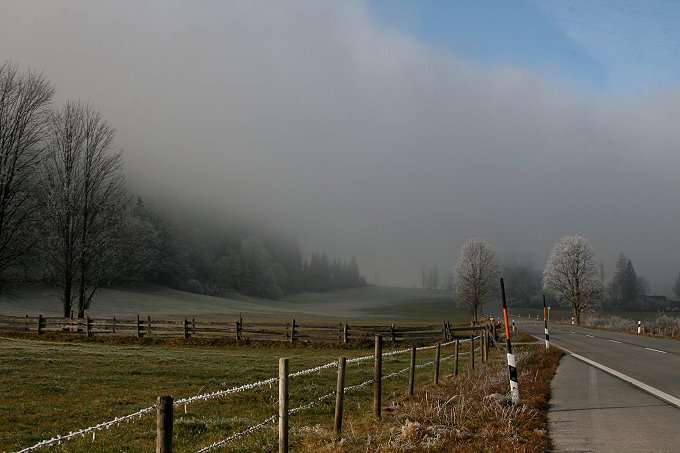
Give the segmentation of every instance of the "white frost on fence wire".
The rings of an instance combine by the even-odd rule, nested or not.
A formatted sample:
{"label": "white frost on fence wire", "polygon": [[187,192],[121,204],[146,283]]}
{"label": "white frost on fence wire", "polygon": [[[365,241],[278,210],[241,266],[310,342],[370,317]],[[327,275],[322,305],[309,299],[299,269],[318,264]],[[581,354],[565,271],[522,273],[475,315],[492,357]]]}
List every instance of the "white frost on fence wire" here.
{"label": "white frost on fence wire", "polygon": [[254,425],[229,437],[214,443],[201,449],[196,453],[203,453],[211,450],[221,446],[229,442],[251,433],[257,430],[262,428],[273,421],[277,419],[278,415],[275,415],[268,418],[262,422],[256,425]]}
{"label": "white frost on fence wire", "polygon": [[371,359],[375,358],[374,357],[374,355],[370,355],[368,356],[364,356],[356,358],[349,359],[345,362],[348,364],[351,363],[355,363]]}
{"label": "white frost on fence wire", "polygon": [[[153,410],[157,407],[153,405],[131,414],[90,427],[62,436],[58,436],[41,441],[34,445],[13,453],[26,453],[34,451],[42,447],[54,445],[78,436],[83,436],[88,433],[97,431],[143,415]],[[186,398],[175,401],[173,405],[184,405],[198,401],[205,400],[244,391],[278,382],[278,378],[272,378],[261,381]],[[303,376],[329,368],[338,366],[336,361],[316,367],[299,371],[288,376],[290,377]],[[247,434],[267,424],[269,420],[250,428],[223,441],[227,442]],[[319,400],[292,410],[297,412],[307,408],[329,397],[335,392],[322,396]],[[347,360],[348,364],[373,359],[374,354]],[[381,354],[385,357],[401,354],[410,351],[410,349],[404,349]],[[372,383],[373,378],[360,384],[345,388],[346,392]],[[385,379],[403,373],[410,368],[407,368],[383,377]],[[434,349],[436,346],[417,347],[417,350]],[[452,340],[439,346],[447,346],[456,342]],[[417,366],[417,368],[430,365],[435,362],[429,363]],[[209,448],[215,448],[221,444]],[[461,341],[470,341],[466,339]]]}
{"label": "white frost on fence wire", "polygon": [[338,366],[338,362],[334,361],[323,365],[308,369],[296,372],[296,373],[289,374],[289,378],[311,374],[322,370],[325,369]]}
{"label": "white frost on fence wire", "polygon": [[109,427],[116,424],[140,417],[156,408],[156,405],[154,405],[140,410],[134,413],[105,422],[83,429],[74,432],[70,432],[68,435],[58,436],[38,442],[38,443],[30,447],[25,448],[13,453],[26,453],[35,451],[42,447],[55,445],[78,436],[85,436],[85,434],[93,433],[93,437],[95,432]]}
{"label": "white frost on fence wire", "polygon": [[[217,442],[198,451],[197,453],[204,453],[257,430],[269,423],[277,418],[277,416],[272,416],[259,424],[251,426],[245,430]],[[322,396],[308,403],[289,410],[289,414],[293,414],[310,408],[319,403],[336,395],[335,390]],[[358,384],[344,388],[344,393],[346,393],[370,384],[374,381],[372,378]],[[400,370],[384,376],[380,379],[383,380],[402,374],[410,370],[410,366]],[[436,361],[432,361],[421,365],[417,365],[416,368],[421,368],[426,366],[433,365]],[[316,368],[319,369],[329,368],[331,364],[327,364]],[[453,358],[455,355],[450,355],[441,359],[443,361]],[[393,355],[397,353],[402,353],[411,350],[396,351],[388,354]],[[357,359],[365,360],[374,356],[361,357]],[[454,343],[450,342],[445,345]],[[317,369],[312,370],[317,371]]]}
{"label": "white frost on fence wire", "polygon": [[336,391],[333,391],[318,398],[308,403],[289,410],[289,414],[292,414],[308,409],[312,407],[318,403],[330,398],[336,395]]}
{"label": "white frost on fence wire", "polygon": [[173,405],[179,405],[191,403],[202,400],[205,400],[230,394],[237,393],[277,382],[279,378],[272,378],[261,381],[243,385],[209,393],[186,398],[175,401]]}

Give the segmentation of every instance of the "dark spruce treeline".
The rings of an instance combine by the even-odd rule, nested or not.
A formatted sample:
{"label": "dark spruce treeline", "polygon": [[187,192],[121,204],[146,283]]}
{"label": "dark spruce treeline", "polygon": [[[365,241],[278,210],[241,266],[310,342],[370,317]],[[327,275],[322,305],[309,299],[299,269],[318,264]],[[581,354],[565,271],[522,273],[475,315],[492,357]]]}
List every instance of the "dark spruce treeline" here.
{"label": "dark spruce treeline", "polygon": [[60,287],[64,317],[73,312],[82,318],[100,287],[109,285],[149,282],[202,294],[221,295],[235,291],[248,295],[275,299],[283,295],[303,291],[323,291],[367,285],[354,258],[347,262],[331,260],[324,254],[313,254],[309,261],[303,261],[296,236],[283,238],[244,231],[221,231],[213,225],[210,230],[178,223],[160,210],[155,210],[129,192],[123,169],[122,153],[114,147],[115,131],[94,107],[77,102],[68,102],[62,106],[51,105],[55,90],[40,72],[23,70],[11,63],[1,63],[0,68],[0,293],[10,294],[14,285],[43,282]]}

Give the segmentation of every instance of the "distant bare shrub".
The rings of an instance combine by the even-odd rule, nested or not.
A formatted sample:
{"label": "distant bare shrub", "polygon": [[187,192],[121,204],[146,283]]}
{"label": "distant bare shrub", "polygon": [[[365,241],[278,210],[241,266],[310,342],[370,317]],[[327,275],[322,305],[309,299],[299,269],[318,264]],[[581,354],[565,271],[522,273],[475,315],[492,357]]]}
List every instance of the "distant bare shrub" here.
{"label": "distant bare shrub", "polygon": [[[637,332],[637,320],[633,320],[616,316],[610,316],[599,313],[589,313],[583,317],[582,324],[591,327],[597,327],[626,332]],[[647,321],[643,323],[646,332],[649,333],[670,336],[680,336],[680,318],[666,315],[662,315],[651,321]]]}
{"label": "distant bare shrub", "polygon": [[589,313],[584,315],[582,323],[587,326],[594,327],[600,327],[612,330],[626,331],[635,332],[637,324],[636,321],[616,316],[611,316],[595,313]]}
{"label": "distant bare shrub", "polygon": [[672,336],[680,336],[680,318],[666,315],[661,315],[656,318],[652,326],[653,332],[658,334]]}

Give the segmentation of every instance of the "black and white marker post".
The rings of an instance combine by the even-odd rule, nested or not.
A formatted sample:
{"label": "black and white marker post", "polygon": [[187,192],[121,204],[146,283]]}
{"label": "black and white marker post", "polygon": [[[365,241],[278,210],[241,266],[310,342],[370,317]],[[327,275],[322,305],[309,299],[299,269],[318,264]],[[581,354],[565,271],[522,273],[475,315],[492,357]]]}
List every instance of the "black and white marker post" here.
{"label": "black and white marker post", "polygon": [[544,321],[545,341],[546,350],[547,349],[549,349],[549,336],[547,320],[547,309],[545,300],[545,296],[543,293],[543,305],[544,311],[543,309]]}
{"label": "black and white marker post", "polygon": [[500,282],[502,301],[503,313],[505,325],[507,350],[507,357],[509,373],[511,400],[513,404],[519,404],[520,399],[515,356],[512,352],[512,348],[510,336],[510,331],[508,317],[504,284],[503,278],[500,278]]}

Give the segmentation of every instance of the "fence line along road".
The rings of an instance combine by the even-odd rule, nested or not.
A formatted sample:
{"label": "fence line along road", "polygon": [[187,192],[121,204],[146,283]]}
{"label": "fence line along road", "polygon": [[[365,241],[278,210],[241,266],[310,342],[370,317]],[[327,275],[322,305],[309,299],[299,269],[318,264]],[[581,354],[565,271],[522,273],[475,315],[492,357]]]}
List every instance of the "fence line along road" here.
{"label": "fence line along road", "polygon": [[[41,441],[29,447],[19,450],[13,453],[27,453],[36,451],[44,447],[58,445],[65,441],[91,433],[94,441],[96,431],[116,426],[123,422],[142,417],[158,408],[155,404],[130,414],[62,435],[58,435]],[[227,395],[246,391],[255,388],[273,384],[279,382],[278,378],[267,379],[222,390],[176,400],[173,403],[175,407]],[[199,452],[206,452],[260,429],[275,420],[278,416],[272,416],[257,424],[247,428],[215,443],[199,450]],[[337,360],[325,364],[296,372],[288,375],[288,378],[308,375],[328,368],[337,367]],[[298,407],[289,410],[288,413],[293,414],[307,409],[336,395],[335,390]],[[344,393],[363,387],[372,383],[375,379],[371,379],[345,388]],[[347,360],[346,363],[357,363],[372,359],[375,355],[368,355]],[[381,381],[410,371],[408,367],[381,377]],[[384,358],[412,351],[410,348],[380,354]],[[471,339],[458,339],[439,344],[440,348],[460,342],[463,343]],[[432,345],[415,348],[420,351],[434,349],[438,345]],[[435,360],[415,366],[421,368],[435,364]],[[441,358],[442,362],[451,359],[455,355],[451,355]],[[477,330],[481,330],[487,334],[491,334],[488,329],[480,328],[473,328]],[[479,349],[483,348],[480,344]],[[481,334],[477,338],[481,338]]]}
{"label": "fence line along road", "polygon": [[478,326],[460,327],[453,328],[449,321],[427,326],[385,325],[362,326],[345,323],[297,323],[295,319],[278,322],[246,322],[241,318],[231,321],[210,321],[194,319],[172,320],[138,316],[134,319],[116,318],[70,318],[35,316],[27,316],[22,317],[8,316],[0,316],[0,332],[57,333],[81,335],[90,337],[97,336],[116,336],[146,338],[196,338],[294,342],[325,342],[344,343],[371,340],[376,335],[381,335],[388,343],[428,343],[467,338],[469,334],[484,329]]}

